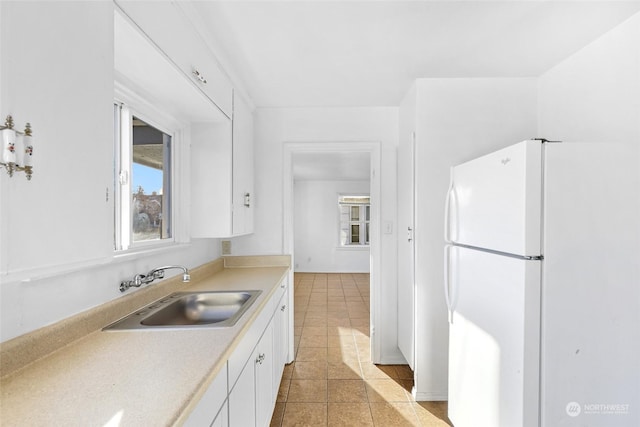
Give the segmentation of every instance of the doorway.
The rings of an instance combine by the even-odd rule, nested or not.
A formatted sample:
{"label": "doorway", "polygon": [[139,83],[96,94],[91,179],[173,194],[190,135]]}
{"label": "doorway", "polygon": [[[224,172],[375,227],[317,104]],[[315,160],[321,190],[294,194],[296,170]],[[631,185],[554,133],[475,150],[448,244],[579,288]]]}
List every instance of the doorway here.
{"label": "doorway", "polygon": [[[292,266],[296,266],[295,251],[295,234],[294,173],[295,159],[300,157],[317,155],[319,159],[332,154],[343,157],[355,154],[367,154],[369,159],[370,205],[370,221],[369,228],[370,232],[369,257],[370,293],[371,357],[374,362],[379,361],[381,344],[379,337],[375,334],[376,327],[379,323],[380,305],[380,239],[381,235],[380,206],[380,200],[381,188],[379,172],[380,168],[380,144],[376,142],[290,142],[284,144],[284,154],[283,165],[284,169],[283,206],[284,221],[283,246],[285,253],[292,253]],[[293,267],[290,272],[290,283],[293,283]]]}

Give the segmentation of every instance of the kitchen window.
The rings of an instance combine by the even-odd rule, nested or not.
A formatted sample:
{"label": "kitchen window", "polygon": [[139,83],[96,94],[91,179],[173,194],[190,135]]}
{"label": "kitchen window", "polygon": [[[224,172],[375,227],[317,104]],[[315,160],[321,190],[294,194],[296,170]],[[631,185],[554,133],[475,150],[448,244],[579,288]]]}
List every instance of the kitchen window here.
{"label": "kitchen window", "polygon": [[340,219],[340,231],[339,235],[340,245],[345,247],[352,246],[368,246],[370,241],[370,232],[369,234],[371,212],[369,195],[338,195],[338,204]]}
{"label": "kitchen window", "polygon": [[116,140],[115,147],[115,163],[114,168],[116,195],[115,212],[115,228],[114,245],[116,250],[124,250],[173,242],[172,224],[173,220],[172,192],[173,176],[173,159],[174,133],[142,117],[125,104],[116,103],[114,107]]}

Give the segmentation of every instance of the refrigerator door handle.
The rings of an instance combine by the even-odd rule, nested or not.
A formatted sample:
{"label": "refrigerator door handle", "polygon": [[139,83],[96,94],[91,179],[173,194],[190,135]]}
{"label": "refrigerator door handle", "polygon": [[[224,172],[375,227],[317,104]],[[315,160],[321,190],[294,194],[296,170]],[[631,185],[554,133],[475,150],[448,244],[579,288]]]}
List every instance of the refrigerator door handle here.
{"label": "refrigerator door handle", "polygon": [[453,324],[453,309],[451,295],[450,293],[451,275],[450,251],[453,246],[451,245],[445,245],[444,252],[444,288],[445,300],[447,305],[448,315],[448,320],[450,324]]}
{"label": "refrigerator door handle", "polygon": [[453,177],[454,171],[452,166],[450,172],[450,182],[448,190],[446,196],[445,204],[444,233],[444,239],[446,243],[452,243],[451,236],[450,206],[452,198],[455,200],[456,199],[455,190],[455,186]]}

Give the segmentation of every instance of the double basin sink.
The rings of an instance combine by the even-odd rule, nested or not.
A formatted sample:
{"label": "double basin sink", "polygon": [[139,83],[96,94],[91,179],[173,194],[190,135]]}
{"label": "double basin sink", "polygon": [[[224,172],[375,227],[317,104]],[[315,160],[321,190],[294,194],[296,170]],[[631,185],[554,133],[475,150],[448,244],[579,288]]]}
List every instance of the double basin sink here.
{"label": "double basin sink", "polygon": [[103,330],[163,329],[217,327],[216,328],[233,326],[256,300],[262,291],[254,290],[250,291],[223,291],[201,292],[178,292],[171,294],[140,309],[107,326]]}

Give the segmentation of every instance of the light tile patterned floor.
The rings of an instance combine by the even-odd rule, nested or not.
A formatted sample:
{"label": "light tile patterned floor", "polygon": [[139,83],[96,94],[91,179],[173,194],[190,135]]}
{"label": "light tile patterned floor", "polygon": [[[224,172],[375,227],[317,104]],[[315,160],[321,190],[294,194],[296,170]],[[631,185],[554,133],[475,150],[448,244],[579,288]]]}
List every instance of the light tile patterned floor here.
{"label": "light tile patterned floor", "polygon": [[448,426],[446,411],[446,402],[414,402],[410,393],[413,383],[413,374],[407,365],[376,365],[371,362],[369,344],[369,274],[337,274],[295,273],[294,278],[295,299],[294,330],[296,355],[295,362],[285,368],[271,425],[279,427],[300,426],[383,426],[387,427],[406,426],[421,426],[425,427]]}

